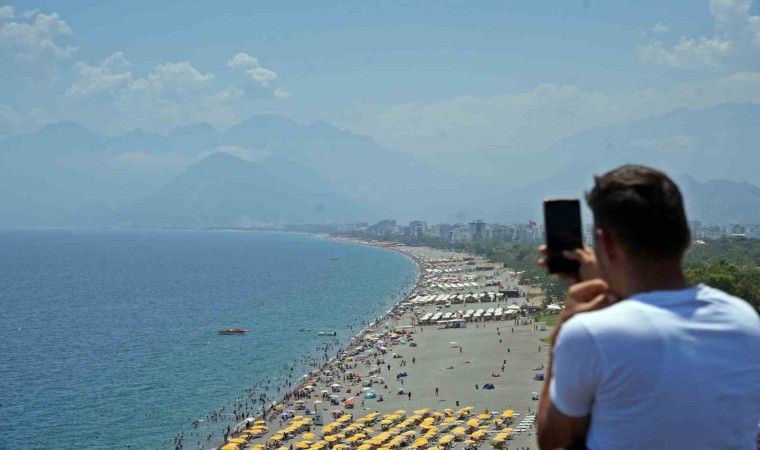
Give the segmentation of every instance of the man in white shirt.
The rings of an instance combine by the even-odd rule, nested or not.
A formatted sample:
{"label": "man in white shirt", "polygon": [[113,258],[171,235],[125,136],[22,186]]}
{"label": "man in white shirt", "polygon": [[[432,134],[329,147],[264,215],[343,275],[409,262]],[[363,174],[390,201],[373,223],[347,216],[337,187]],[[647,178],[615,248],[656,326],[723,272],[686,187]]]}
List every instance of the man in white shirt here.
{"label": "man in white shirt", "polygon": [[691,241],[679,188],[664,173],[641,166],[624,166],[599,177],[586,197],[594,216],[594,249],[579,249],[564,255],[581,263],[578,275],[565,277],[571,284],[565,306],[552,338],[552,359],[540,401],[538,442],[541,449],[570,448],[615,449],[756,449],[760,414],[760,316],[747,302],[707,286],[689,286],[682,271],[682,258]]}

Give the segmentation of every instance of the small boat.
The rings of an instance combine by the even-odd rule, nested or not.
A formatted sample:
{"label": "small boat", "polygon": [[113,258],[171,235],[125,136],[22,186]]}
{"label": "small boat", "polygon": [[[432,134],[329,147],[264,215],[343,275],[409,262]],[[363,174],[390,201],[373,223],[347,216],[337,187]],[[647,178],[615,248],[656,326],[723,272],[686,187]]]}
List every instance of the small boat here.
{"label": "small boat", "polygon": [[338,334],[334,331],[319,331],[317,334],[320,336],[335,336]]}
{"label": "small boat", "polygon": [[228,335],[237,334],[243,334],[247,332],[249,330],[245,329],[235,328],[233,329],[222,329],[218,330],[219,335],[220,334]]}

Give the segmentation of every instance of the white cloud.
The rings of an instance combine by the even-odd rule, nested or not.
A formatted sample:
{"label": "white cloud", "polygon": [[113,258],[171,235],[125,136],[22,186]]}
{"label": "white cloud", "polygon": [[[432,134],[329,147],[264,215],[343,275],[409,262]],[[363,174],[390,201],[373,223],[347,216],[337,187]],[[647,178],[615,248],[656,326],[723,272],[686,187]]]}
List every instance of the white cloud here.
{"label": "white cloud", "polygon": [[710,12],[716,23],[720,24],[733,22],[738,19],[742,19],[748,15],[750,4],[750,0],[710,0],[709,2]]}
{"label": "white cloud", "polygon": [[131,65],[125,58],[123,52],[116,52],[107,58],[98,66],[91,66],[79,61],[76,65],[78,76],[76,82],[70,86],[66,93],[66,96],[77,99],[81,99],[98,93],[111,91],[117,88],[127,86],[133,82],[132,76],[130,72],[125,70]]}
{"label": "white cloud", "polygon": [[119,163],[132,164],[141,164],[145,163],[148,159],[148,155],[143,152],[125,152],[118,155],[114,160]]}
{"label": "white cloud", "polygon": [[641,60],[665,65],[674,68],[695,68],[717,66],[733,51],[732,43],[718,38],[710,39],[701,36],[698,40],[681,37],[678,43],[671,49],[666,48],[662,42],[656,41],[640,47],[639,54]]}
{"label": "white cloud", "polygon": [[275,89],[274,94],[273,94],[275,98],[280,99],[288,99],[292,97],[292,92],[287,91],[279,89]]}
{"label": "white cloud", "polygon": [[271,152],[266,150],[257,150],[255,151],[241,146],[229,145],[225,145],[221,146],[218,146],[212,149],[203,151],[199,153],[196,159],[199,160],[203,159],[215,153],[225,153],[250,162],[254,162],[259,161],[271,156]]}
{"label": "white cloud", "polygon": [[28,132],[30,132],[54,121],[50,115],[42,110],[36,108],[25,111],[21,111],[9,105],[0,104],[0,135],[4,136]]}
{"label": "white cloud", "polygon": [[257,58],[246,53],[237,53],[227,62],[227,66],[234,69],[242,69],[249,75],[254,82],[264,87],[268,87],[269,83],[277,79],[277,75],[274,71],[267,69],[262,66]]}
{"label": "white cloud", "polygon": [[525,92],[487,97],[463,96],[433,103],[408,103],[393,105],[366,105],[329,119],[337,126],[372,136],[386,146],[406,150],[421,156],[428,156],[448,153],[474,154],[478,148],[493,149],[501,153],[527,154],[537,151],[584,130],[615,125],[656,116],[680,108],[700,109],[730,102],[747,102],[760,104],[760,72],[738,72],[731,75],[680,84],[664,89],[647,89],[615,93],[584,90],[577,86],[569,85],[543,84]]}
{"label": "white cloud", "polygon": [[19,17],[23,19],[27,19],[35,17],[39,12],[41,10],[37,9],[33,9],[31,10],[25,10],[18,14],[18,18]]}
{"label": "white cloud", "polygon": [[94,128],[108,127],[110,131],[118,131],[138,127],[153,131],[165,131],[176,126],[205,122],[218,126],[225,126],[240,119],[235,105],[244,95],[243,90],[233,87],[218,89],[213,73],[203,73],[188,62],[170,62],[158,65],[145,77],[137,77],[130,71],[131,65],[122,52],[116,52],[94,67],[82,61],[76,64],[78,76],[65,95],[77,104],[88,102],[89,106],[109,113],[106,117],[98,117],[96,121],[102,120],[103,124]]}
{"label": "white cloud", "polygon": [[666,33],[669,31],[669,27],[666,25],[658,22],[658,23],[653,26],[652,31],[655,34],[661,34]]}
{"label": "white cloud", "polygon": [[631,147],[668,153],[688,153],[698,148],[698,140],[693,136],[681,134],[676,135],[666,136],[648,139],[633,139],[629,144]]}
{"label": "white cloud", "polygon": [[14,18],[14,8],[11,6],[0,6],[0,21]]}
{"label": "white cloud", "polygon": [[[755,47],[760,46],[760,16],[749,16],[751,0],[709,0],[710,13],[713,18],[716,34],[711,38],[706,36],[692,37],[681,36],[678,42],[670,46],[663,41],[655,40],[640,45],[638,49],[639,56],[642,61],[665,65],[672,68],[689,69],[721,66],[732,56],[748,58],[758,58]],[[668,31],[668,27],[658,22],[653,29],[653,33],[660,34]]]}
{"label": "white cloud", "polygon": [[73,32],[69,26],[56,12],[49,14],[38,13],[32,22],[13,21],[0,24],[0,46],[11,49],[18,60],[30,63],[49,64],[56,61],[70,58],[78,47],[64,45],[59,43],[60,39],[72,36]]}

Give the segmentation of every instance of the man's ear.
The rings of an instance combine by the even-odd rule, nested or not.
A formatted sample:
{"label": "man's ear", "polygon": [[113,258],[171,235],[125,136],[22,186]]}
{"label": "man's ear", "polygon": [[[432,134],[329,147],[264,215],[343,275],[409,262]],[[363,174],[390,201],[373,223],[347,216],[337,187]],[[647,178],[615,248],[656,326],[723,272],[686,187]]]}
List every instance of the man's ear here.
{"label": "man's ear", "polygon": [[596,242],[601,244],[601,250],[606,260],[611,261],[620,257],[620,249],[615,234],[610,230],[606,230],[599,228],[596,231]]}

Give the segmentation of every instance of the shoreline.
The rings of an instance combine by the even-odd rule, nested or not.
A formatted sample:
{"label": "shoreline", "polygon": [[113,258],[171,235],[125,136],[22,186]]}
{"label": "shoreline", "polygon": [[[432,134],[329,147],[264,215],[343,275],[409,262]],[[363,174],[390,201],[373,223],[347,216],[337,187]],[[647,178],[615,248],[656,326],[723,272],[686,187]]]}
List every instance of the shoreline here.
{"label": "shoreline", "polygon": [[[236,431],[230,435],[235,436],[255,421],[262,420],[266,420],[268,424],[272,424],[277,418],[279,412],[288,410],[295,407],[292,401],[295,398],[303,398],[304,395],[312,401],[314,391],[305,388],[322,382],[322,374],[330,374],[334,371],[344,375],[345,382],[345,367],[351,367],[352,357],[347,355],[353,355],[352,348],[361,343],[364,345],[371,340],[375,333],[382,333],[385,329],[383,336],[388,336],[389,329],[394,330],[390,333],[400,333],[408,339],[407,343],[416,338],[413,336],[419,327],[420,338],[425,330],[430,328],[426,326],[419,325],[419,315],[416,316],[417,322],[415,322],[415,317],[411,318],[412,325],[408,326],[402,326],[402,331],[398,331],[399,325],[399,319],[404,317],[406,312],[409,312],[410,308],[403,308],[404,303],[408,305],[412,298],[418,298],[419,294],[426,292],[428,289],[425,284],[425,280],[430,277],[428,269],[431,264],[430,258],[423,257],[425,253],[434,254],[439,253],[447,256],[453,261],[460,261],[459,264],[462,264],[466,257],[472,260],[478,259],[487,261],[487,259],[473,255],[454,254],[453,252],[445,251],[440,251],[429,248],[407,247],[399,244],[373,242],[348,238],[338,238],[322,235],[316,235],[316,238],[351,244],[370,246],[392,251],[408,258],[415,263],[417,274],[415,281],[410,286],[408,291],[401,295],[397,302],[391,305],[389,309],[374,320],[368,323],[343,345],[338,346],[334,356],[330,357],[322,364],[318,367],[304,375],[283,394],[279,396],[274,402],[267,402],[266,412],[251,416],[240,422],[232,429]],[[273,448],[274,442],[270,442],[268,438],[274,438],[268,429],[261,437],[267,439],[265,444],[256,444],[253,448],[257,449],[268,448]],[[377,358],[377,374],[381,370],[385,370],[386,361],[378,356],[376,352],[374,353]],[[536,343],[543,333],[536,333],[535,338],[531,336],[526,337],[528,341]],[[534,364],[529,367],[521,369],[532,371],[539,371],[538,364]],[[345,403],[345,396],[342,403],[333,403],[334,408],[348,407]],[[322,412],[318,410],[321,405],[319,401],[315,401],[315,414],[321,415]],[[497,371],[492,370],[490,374],[496,381],[500,375]],[[505,366],[507,362],[506,358],[501,366],[501,373],[505,373]],[[531,445],[535,444],[535,438],[519,439],[522,440],[528,440]],[[322,400],[326,399],[328,389],[323,389]],[[538,331],[537,325],[530,324],[533,332]],[[488,353],[482,355],[484,361],[488,361]],[[365,401],[362,395],[360,395],[362,407],[364,407]],[[494,296],[498,305],[503,299]],[[540,353],[542,345],[538,341],[538,353]],[[389,327],[391,321],[397,324],[394,327]],[[402,360],[402,366],[408,365],[406,360]],[[280,423],[280,429],[284,426],[282,417]],[[330,381],[335,381],[334,376],[329,376]],[[498,326],[496,326],[497,334],[501,335]],[[486,323],[482,323],[482,330],[486,328]],[[522,400],[519,404],[523,407],[525,402]],[[466,365],[472,363],[469,360],[464,362]],[[436,387],[436,392],[435,396],[438,397],[438,387]],[[475,329],[481,328],[478,324],[475,324]],[[519,332],[525,332],[524,324],[523,327]],[[450,365],[447,369],[453,369],[454,365]],[[384,386],[386,390],[390,389],[385,383]],[[526,412],[531,413],[529,405]],[[225,445],[224,443],[215,448],[220,448]],[[460,402],[458,399],[455,404],[459,406]],[[516,319],[513,325],[519,325]],[[512,327],[512,333],[515,333],[515,327]],[[390,364],[387,364],[387,370],[391,368]],[[350,397],[351,402],[357,397]],[[338,383],[342,379],[338,375]],[[503,339],[498,339],[500,345]],[[511,348],[506,348],[508,354]],[[411,391],[408,399],[411,401]],[[349,408],[354,408],[353,402]],[[415,364],[415,357],[411,364]],[[404,382],[402,378],[401,385],[403,386]],[[509,408],[513,407],[510,401]],[[531,359],[536,359],[533,354]],[[499,323],[511,323],[503,321]],[[534,390],[540,390],[537,386]],[[250,448],[244,445],[242,448]],[[479,386],[476,384],[476,391]],[[509,275],[509,270],[505,269]],[[495,271],[499,275],[501,272]],[[450,344],[455,344],[455,342],[450,342]],[[353,364],[354,369],[357,364]],[[301,402],[302,407],[305,403]],[[494,323],[498,325],[499,321]],[[462,348],[459,349],[461,354]],[[528,436],[532,435],[528,432]],[[506,445],[510,445],[507,441]],[[405,333],[409,330],[408,334]]]}
{"label": "shoreline", "polygon": [[[317,369],[301,376],[300,380],[307,378],[309,374],[322,370],[335,360],[337,356],[349,349],[353,343],[360,339],[367,334],[378,324],[389,317],[392,314],[393,310],[410,298],[419,287],[422,280],[423,267],[421,263],[417,258],[413,256],[386,245],[373,245],[370,243],[357,240],[351,240],[315,234],[299,232],[285,232],[303,235],[308,235],[319,239],[355,245],[360,245],[382,249],[394,252],[405,257],[414,263],[417,272],[415,281],[411,284],[408,291],[395,303],[388,310],[383,313],[368,325],[366,325],[357,333],[343,346],[338,348],[336,355],[325,362]],[[259,413],[235,424],[235,426],[231,428],[233,436],[248,427],[251,422],[261,420],[266,420],[266,415],[271,411],[279,404],[283,404],[288,394],[303,388],[307,385],[307,381],[301,381],[293,385],[287,392],[279,396],[276,401],[268,402],[269,406],[266,412]],[[226,444],[223,442],[210,449],[213,450],[219,450]]]}

